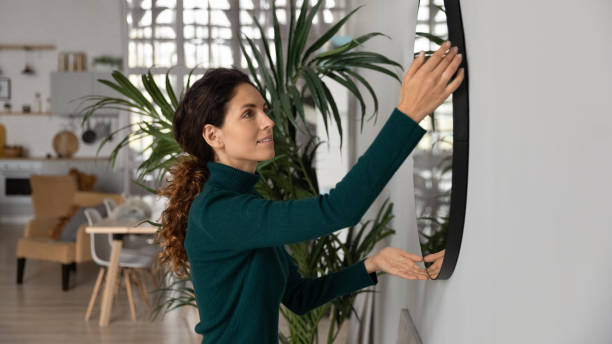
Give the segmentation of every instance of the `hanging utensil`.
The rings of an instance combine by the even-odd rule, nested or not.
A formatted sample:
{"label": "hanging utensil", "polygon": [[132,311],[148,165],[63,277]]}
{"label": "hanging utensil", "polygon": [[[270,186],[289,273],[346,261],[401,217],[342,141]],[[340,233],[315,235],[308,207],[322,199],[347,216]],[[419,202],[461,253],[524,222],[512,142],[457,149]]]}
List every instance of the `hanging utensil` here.
{"label": "hanging utensil", "polygon": [[95,133],[96,131],[96,136],[99,140],[107,135],[105,132],[105,125],[103,120],[99,120],[95,123],[94,128]]}
{"label": "hanging utensil", "polygon": [[30,75],[34,75],[35,73],[34,69],[31,66],[28,61],[29,59],[29,58],[31,47],[26,46],[25,49],[26,53],[26,63],[24,68],[21,73],[23,74]]}
{"label": "hanging utensil", "polygon": [[82,134],[82,140],[87,144],[93,144],[96,140],[96,133],[90,126],[90,121],[88,118],[87,123],[87,128]]}
{"label": "hanging utensil", "polygon": [[108,120],[105,124],[105,128],[106,134],[108,137],[108,141],[112,141],[113,137],[113,134],[111,129],[111,125],[112,121],[110,120]]}

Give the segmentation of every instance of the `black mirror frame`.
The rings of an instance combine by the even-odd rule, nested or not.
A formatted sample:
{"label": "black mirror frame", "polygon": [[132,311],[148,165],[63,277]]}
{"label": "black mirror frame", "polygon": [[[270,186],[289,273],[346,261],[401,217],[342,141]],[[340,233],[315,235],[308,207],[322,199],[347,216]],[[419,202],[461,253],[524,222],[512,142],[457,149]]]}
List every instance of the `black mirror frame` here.
{"label": "black mirror frame", "polygon": [[452,181],[450,211],[445,247],[445,253],[441,269],[436,279],[449,279],[455,269],[459,254],[462,240],[465,216],[467,193],[469,145],[469,119],[468,68],[463,25],[459,0],[443,0],[446,12],[448,33],[451,46],[457,46],[462,56],[462,61],[459,68],[464,68],[464,78],[460,86],[452,93],[453,113],[453,142],[452,165]]}

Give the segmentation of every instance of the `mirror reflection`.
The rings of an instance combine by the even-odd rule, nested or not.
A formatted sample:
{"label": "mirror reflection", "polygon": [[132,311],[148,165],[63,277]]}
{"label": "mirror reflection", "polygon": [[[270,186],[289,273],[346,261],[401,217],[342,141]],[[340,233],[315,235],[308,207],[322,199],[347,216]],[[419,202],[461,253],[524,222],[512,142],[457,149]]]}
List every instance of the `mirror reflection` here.
{"label": "mirror reflection", "polygon": [[[444,259],[450,210],[452,182],[453,128],[452,95],[421,123],[427,132],[413,153],[414,169],[415,204],[420,245],[424,259],[424,263],[430,278],[437,279]],[[443,0],[426,0],[420,1],[418,13],[414,54],[415,58],[422,49],[426,52],[426,58],[436,51],[444,41],[449,39],[445,12]]]}

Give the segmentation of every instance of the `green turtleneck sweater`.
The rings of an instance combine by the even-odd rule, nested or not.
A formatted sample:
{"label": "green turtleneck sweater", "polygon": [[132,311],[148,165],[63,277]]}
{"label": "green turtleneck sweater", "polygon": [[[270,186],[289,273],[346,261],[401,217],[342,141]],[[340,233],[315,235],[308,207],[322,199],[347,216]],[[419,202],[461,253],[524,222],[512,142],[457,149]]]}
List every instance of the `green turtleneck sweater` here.
{"label": "green turtleneck sweater", "polygon": [[341,181],[327,193],[304,199],[283,201],[265,200],[253,188],[260,178],[259,172],[249,173],[221,163],[207,162],[210,176],[202,191],[194,200],[189,210],[187,232],[184,243],[190,266],[196,301],[201,321],[195,326],[195,331],[203,335],[203,343],[278,343],[278,328],[279,308],[281,303],[297,314],[303,314],[335,298],[378,283],[376,272],[368,273],[362,260],[341,270],[316,278],[303,278],[284,245],[314,239],[357,224],[363,215],[426,132],[420,125],[396,108],[370,146]]}

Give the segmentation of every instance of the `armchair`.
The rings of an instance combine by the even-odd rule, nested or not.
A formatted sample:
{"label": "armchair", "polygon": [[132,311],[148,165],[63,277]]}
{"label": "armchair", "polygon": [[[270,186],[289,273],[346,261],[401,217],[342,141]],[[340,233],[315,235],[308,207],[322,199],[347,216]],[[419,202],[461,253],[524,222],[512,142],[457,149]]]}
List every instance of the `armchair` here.
{"label": "armchair", "polygon": [[62,267],[62,288],[65,292],[69,289],[70,271],[76,271],[76,264],[92,260],[90,244],[90,236],[85,232],[86,220],[78,227],[75,242],[50,239],[49,234],[61,218],[67,214],[73,206],[86,207],[92,207],[103,203],[104,198],[111,198],[118,204],[123,203],[123,198],[120,194],[78,190],[77,181],[75,175],[32,175],[30,179],[32,194],[32,204],[34,212],[34,218],[25,225],[24,237],[19,239],[16,252],[17,262],[17,283],[22,285],[26,259],[34,259],[52,261],[60,263]]}

